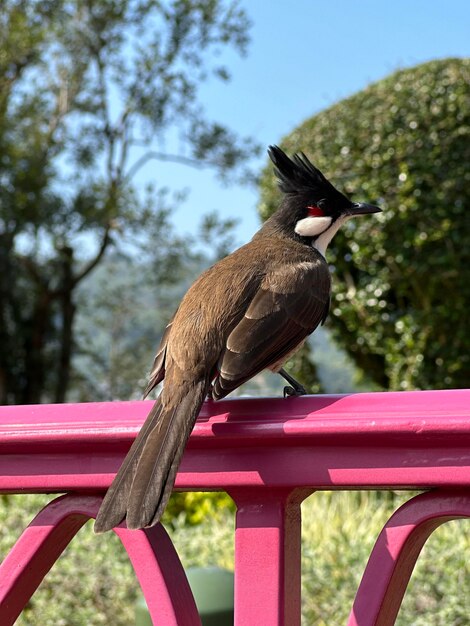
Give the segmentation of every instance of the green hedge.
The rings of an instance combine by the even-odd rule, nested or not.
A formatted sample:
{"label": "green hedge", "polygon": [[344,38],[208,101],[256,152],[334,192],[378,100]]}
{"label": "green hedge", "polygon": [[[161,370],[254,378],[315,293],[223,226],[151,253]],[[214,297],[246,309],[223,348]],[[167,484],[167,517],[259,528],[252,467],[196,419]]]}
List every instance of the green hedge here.
{"label": "green hedge", "polygon": [[[330,326],[338,342],[375,383],[386,389],[441,388],[466,387],[470,376],[470,336],[468,332],[468,313],[470,302],[470,94],[470,59],[447,59],[435,61],[397,72],[307,120],[281,141],[281,146],[289,152],[304,151],[337,186],[355,199],[379,204],[385,210],[381,215],[351,220],[334,239],[327,254],[335,275]],[[279,195],[272,172],[272,165],[268,165],[262,178],[260,212],[264,219],[277,207]]]}

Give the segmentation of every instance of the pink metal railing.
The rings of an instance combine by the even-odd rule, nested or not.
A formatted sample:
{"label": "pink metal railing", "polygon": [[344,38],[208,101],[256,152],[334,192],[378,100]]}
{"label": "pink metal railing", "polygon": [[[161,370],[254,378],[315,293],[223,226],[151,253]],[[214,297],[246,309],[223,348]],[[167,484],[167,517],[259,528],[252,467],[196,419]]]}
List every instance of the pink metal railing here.
{"label": "pink metal railing", "polygon": [[[272,399],[250,399],[205,403],[188,446],[175,485],[182,490],[227,490],[237,503],[235,543],[235,622],[237,626],[294,626],[300,623],[300,502],[314,490],[347,488],[362,489],[418,488],[431,491],[411,499],[393,515],[378,538],[365,571],[349,619],[348,626],[389,626],[394,623],[406,586],[422,546],[435,528],[451,519],[470,516],[470,391],[456,390]],[[95,516],[102,496],[149,410],[150,401],[82,404],[0,407],[0,492],[68,492],[45,507],[29,525],[0,567],[0,625],[12,624],[47,572],[86,520]],[[192,626],[200,623],[182,565],[162,525],[143,531],[129,531],[122,526],[115,529],[131,559],[155,623],[166,626]]]}

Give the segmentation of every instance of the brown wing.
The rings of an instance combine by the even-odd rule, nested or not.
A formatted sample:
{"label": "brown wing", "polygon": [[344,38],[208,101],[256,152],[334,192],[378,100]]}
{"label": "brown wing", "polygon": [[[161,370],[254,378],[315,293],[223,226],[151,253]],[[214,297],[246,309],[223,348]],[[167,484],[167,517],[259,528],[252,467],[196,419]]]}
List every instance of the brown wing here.
{"label": "brown wing", "polygon": [[244,316],[230,334],[219,362],[219,373],[214,382],[213,395],[214,399],[220,399],[264,369],[286,357],[324,320],[328,312],[330,288],[330,276],[326,263],[320,260],[312,263],[308,262],[287,266],[265,277]]}
{"label": "brown wing", "polygon": [[165,329],[162,335],[159,346],[157,350],[149,377],[149,381],[144,393],[144,400],[148,395],[165,377],[165,361],[167,345],[174,318],[176,314],[176,312],[170,320]]}

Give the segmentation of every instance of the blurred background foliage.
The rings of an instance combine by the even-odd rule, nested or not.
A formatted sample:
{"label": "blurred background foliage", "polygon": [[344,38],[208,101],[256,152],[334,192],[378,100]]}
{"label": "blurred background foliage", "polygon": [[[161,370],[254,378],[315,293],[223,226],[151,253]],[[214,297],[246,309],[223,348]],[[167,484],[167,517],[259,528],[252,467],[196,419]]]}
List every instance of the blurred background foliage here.
{"label": "blurred background foliage", "polygon": [[[328,250],[328,260],[334,273],[333,301],[328,326],[334,338],[362,372],[383,390],[468,387],[470,370],[470,340],[467,317],[470,300],[470,170],[470,59],[447,59],[435,61],[397,72],[307,120],[281,141],[281,146],[290,152],[304,151],[337,186],[356,199],[380,204],[384,212],[372,218],[351,220],[335,237]],[[269,163],[261,181],[260,214],[265,219],[275,210],[279,196]]]}
{"label": "blurred background foliage", "polygon": [[[180,239],[172,230],[167,216],[178,204],[178,194],[170,194],[156,173],[155,182],[142,194],[134,181],[148,161],[172,161],[193,167],[210,166],[224,179],[231,177],[249,179],[247,164],[258,148],[250,138],[240,138],[220,122],[207,117],[199,97],[200,86],[208,79],[229,80],[229,71],[218,58],[225,47],[244,55],[249,38],[249,20],[237,3],[219,0],[192,1],[112,0],[105,2],[6,0],[0,13],[0,340],[0,403],[64,402],[84,375],[74,358],[84,352],[102,373],[117,359],[118,345],[90,355],[92,345],[76,316],[90,315],[89,328],[96,310],[87,305],[87,291],[82,287],[100,267],[102,281],[115,276],[114,284],[105,292],[97,286],[101,299],[92,302],[101,309],[100,327],[110,326],[108,340],[127,330],[129,341],[145,339],[154,347],[161,331],[157,321],[152,332],[123,326],[124,310],[133,297],[139,297],[144,280],[149,286],[143,306],[159,308],[162,316],[169,312],[165,305],[155,306],[156,292],[186,280],[227,250],[222,237],[204,260],[192,253],[196,240],[205,245],[231,226],[212,215],[204,218],[200,237]],[[98,385],[108,398],[125,397],[130,385],[109,379]],[[96,397],[97,386],[90,386],[87,395]],[[135,381],[135,368],[129,367],[130,380]],[[115,297],[126,289],[124,302]],[[141,276],[134,286],[130,279]]]}
{"label": "blurred background foliage", "polygon": [[[204,268],[234,249],[233,222],[208,213],[184,238],[173,228],[170,216],[185,195],[166,188],[156,169],[155,182],[142,192],[136,184],[140,170],[150,161],[174,161],[190,167],[210,166],[225,180],[254,181],[249,159],[260,151],[253,139],[237,137],[228,127],[207,117],[198,90],[207,79],[229,80],[229,69],[219,63],[224,47],[244,55],[249,42],[250,22],[237,2],[217,0],[112,0],[104,2],[5,0],[0,13],[0,393],[0,404],[126,399],[139,397],[161,332],[189,284]],[[290,152],[302,150],[341,188],[356,199],[380,203],[385,213],[349,224],[330,246],[328,258],[335,276],[333,306],[327,329],[317,330],[304,351],[287,366],[311,391],[346,392],[361,389],[412,389],[468,385],[469,347],[465,331],[470,289],[468,200],[469,60],[446,59],[398,72],[304,122],[280,144]],[[347,493],[314,495],[304,506],[304,624],[343,624],[368,553],[380,526],[403,497]],[[129,624],[137,586],[126,556],[115,536],[94,537],[88,524],[42,585],[19,620],[19,624]],[[420,561],[398,623],[414,625],[440,624],[464,625],[468,611],[461,593],[469,568],[463,557],[469,538],[453,522],[437,533]],[[186,566],[209,564],[232,565],[233,504],[226,494],[194,494],[174,495],[165,517]],[[0,557],[4,554],[46,496],[0,496]],[[276,206],[278,194],[270,165],[262,176],[260,214],[265,219]],[[281,394],[283,383],[269,374],[251,381],[240,393]]]}

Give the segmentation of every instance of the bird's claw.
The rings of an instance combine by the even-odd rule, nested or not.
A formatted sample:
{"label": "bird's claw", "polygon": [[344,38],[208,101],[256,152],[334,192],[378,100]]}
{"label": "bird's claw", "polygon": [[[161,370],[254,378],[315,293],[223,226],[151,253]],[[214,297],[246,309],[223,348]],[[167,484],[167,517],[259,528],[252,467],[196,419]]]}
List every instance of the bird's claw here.
{"label": "bird's claw", "polygon": [[308,394],[307,393],[305,389],[305,388],[299,385],[299,387],[295,388],[291,386],[285,386],[283,391],[284,395],[284,398],[289,397],[297,397]]}
{"label": "bird's claw", "polygon": [[283,390],[283,392],[284,398],[294,396],[295,394],[295,390],[290,386],[285,386]]}

